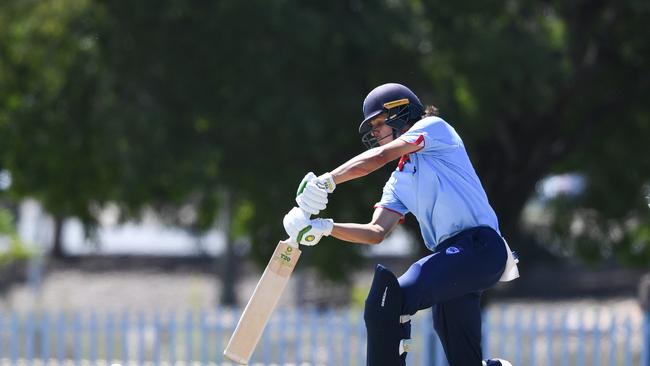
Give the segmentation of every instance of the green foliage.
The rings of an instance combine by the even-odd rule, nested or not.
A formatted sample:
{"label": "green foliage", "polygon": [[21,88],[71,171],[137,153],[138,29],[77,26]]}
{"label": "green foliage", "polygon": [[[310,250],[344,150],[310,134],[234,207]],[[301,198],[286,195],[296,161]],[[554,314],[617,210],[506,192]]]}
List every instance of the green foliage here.
{"label": "green foliage", "polygon": [[544,214],[551,219],[546,222],[539,222],[531,226],[532,231],[538,236],[539,240],[547,245],[552,252],[561,257],[577,257],[591,263],[597,263],[606,259],[616,259],[619,263],[629,266],[645,268],[650,264],[650,211],[640,206],[638,210],[629,210],[624,217],[618,217],[607,211],[600,211],[593,208],[586,208],[587,202],[579,204],[565,197],[559,197],[546,205]]}
{"label": "green foliage", "polygon": [[90,1],[68,0],[52,2],[28,1],[3,2],[0,36],[1,61],[0,104],[0,128],[3,140],[3,165],[12,173],[12,192],[18,196],[29,195],[39,198],[50,212],[61,215],[76,215],[88,224],[95,220],[90,210],[91,204],[105,201],[113,188],[107,178],[110,173],[107,151],[103,149],[106,124],[100,113],[102,103],[101,82],[106,75],[102,69],[96,34],[101,24],[101,14]]}
{"label": "green foliage", "polygon": [[251,202],[247,201],[243,201],[236,209],[233,215],[232,232],[233,238],[242,237],[248,235],[251,230],[250,223],[255,214],[255,205]]}
{"label": "green foliage", "polygon": [[35,254],[27,248],[18,241],[14,236],[11,240],[9,248],[7,250],[0,252],[0,266],[4,266],[10,263],[18,262],[27,260]]}
{"label": "green foliage", "polygon": [[12,215],[8,210],[0,208],[0,241],[7,241],[8,243],[7,247],[0,250],[0,266],[3,266],[9,263],[20,261],[24,261],[30,258],[34,254],[20,240],[16,232]]}
{"label": "green foliage", "polygon": [[[226,188],[234,199],[233,235],[251,235],[254,254],[263,264],[283,233],[280,219],[292,205],[295,188],[306,171],[327,172],[362,150],[356,131],[364,95],[379,83],[394,81],[410,85],[426,103],[435,103],[463,137],[507,237],[514,237],[521,211],[539,179],[554,172],[582,171],[590,182],[588,195],[571,210],[594,209],[605,222],[622,221],[640,213],[634,203],[640,186],[650,180],[650,156],[647,152],[649,72],[647,74],[650,4],[634,0],[590,2],[486,1],[405,1],[335,2],[299,1],[197,2],[181,1],[11,0],[0,3],[0,164],[13,173],[12,195],[37,197],[57,217],[76,216],[92,228],[100,208],[110,202],[118,204],[125,217],[138,217],[143,207],[152,207],[173,217],[179,208],[191,205],[199,210],[193,223],[184,223],[196,231],[211,227],[219,211],[219,192]],[[337,188],[324,215],[343,221],[366,221],[390,168]],[[309,260],[331,278],[339,277],[359,259],[356,248],[324,239]],[[611,252],[634,257],[647,255],[636,246],[618,246]],[[648,221],[636,220],[642,224],[630,232],[643,232]],[[595,258],[591,249],[582,253]]]}
{"label": "green foliage", "polygon": [[12,217],[11,216],[10,212],[4,209],[0,209],[0,234],[6,235],[15,233],[15,230]]}

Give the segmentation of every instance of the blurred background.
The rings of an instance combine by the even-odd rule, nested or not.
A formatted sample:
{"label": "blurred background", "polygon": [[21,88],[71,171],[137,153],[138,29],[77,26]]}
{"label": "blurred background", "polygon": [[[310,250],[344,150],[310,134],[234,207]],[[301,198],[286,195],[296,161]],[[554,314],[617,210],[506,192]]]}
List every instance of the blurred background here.
{"label": "blurred background", "polygon": [[[221,351],[277,242],[285,237],[280,219],[294,204],[295,189],[306,172],[325,173],[364,150],[357,132],[363,98],[375,86],[387,82],[405,83],[459,131],[500,221],[502,233],[519,254],[521,278],[484,293],[484,356],[510,358],[515,365],[650,365],[650,29],[650,2],[641,0],[499,1],[350,0],[346,1],[190,1],[8,0],[0,2],[0,362],[4,364],[190,364],[222,364]],[[344,244],[328,237],[304,254],[254,357],[258,364],[365,365],[363,306],[375,263],[384,263],[398,274],[426,253],[415,219],[411,217],[382,244],[371,247]],[[338,188],[322,215],[339,221],[366,222],[394,165]],[[414,350],[408,358],[415,365],[444,365],[444,358],[432,328],[429,311],[421,311],[414,321]]]}

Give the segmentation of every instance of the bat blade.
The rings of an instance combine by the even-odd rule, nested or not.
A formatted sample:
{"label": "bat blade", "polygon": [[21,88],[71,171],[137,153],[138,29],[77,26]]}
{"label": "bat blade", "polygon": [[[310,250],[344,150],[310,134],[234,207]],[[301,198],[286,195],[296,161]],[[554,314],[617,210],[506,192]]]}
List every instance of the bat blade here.
{"label": "bat blade", "polygon": [[285,241],[280,241],[277,246],[266,268],[244,310],[224,352],[224,356],[231,360],[240,364],[247,364],[256,346],[271,315],[277,304],[299,258],[301,252],[298,248]]}

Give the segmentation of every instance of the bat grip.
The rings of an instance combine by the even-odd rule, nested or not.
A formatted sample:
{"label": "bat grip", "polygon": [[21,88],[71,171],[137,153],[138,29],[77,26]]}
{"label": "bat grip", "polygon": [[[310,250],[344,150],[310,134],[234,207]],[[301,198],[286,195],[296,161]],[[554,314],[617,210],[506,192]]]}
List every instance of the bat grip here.
{"label": "bat grip", "polygon": [[[294,240],[292,238],[288,238],[284,240],[283,241],[283,242],[296,248],[299,248],[299,244]],[[306,219],[310,220],[311,216],[312,215],[301,208],[301,210],[305,216]]]}

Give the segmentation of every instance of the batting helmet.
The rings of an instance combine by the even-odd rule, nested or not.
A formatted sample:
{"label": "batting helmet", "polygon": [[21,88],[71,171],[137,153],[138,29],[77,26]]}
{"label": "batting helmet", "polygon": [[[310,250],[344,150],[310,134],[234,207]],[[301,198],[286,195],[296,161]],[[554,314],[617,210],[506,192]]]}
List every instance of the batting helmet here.
{"label": "batting helmet", "polygon": [[369,149],[378,145],[378,141],[372,134],[372,126],[370,122],[373,118],[384,112],[388,114],[386,124],[393,129],[393,139],[397,138],[402,132],[404,128],[407,124],[411,124],[419,120],[425,112],[425,108],[418,98],[410,89],[403,85],[395,83],[388,83],[379,86],[372,90],[366,97],[363,103],[363,112],[364,118],[359,127],[359,132],[362,136],[362,141]]}

